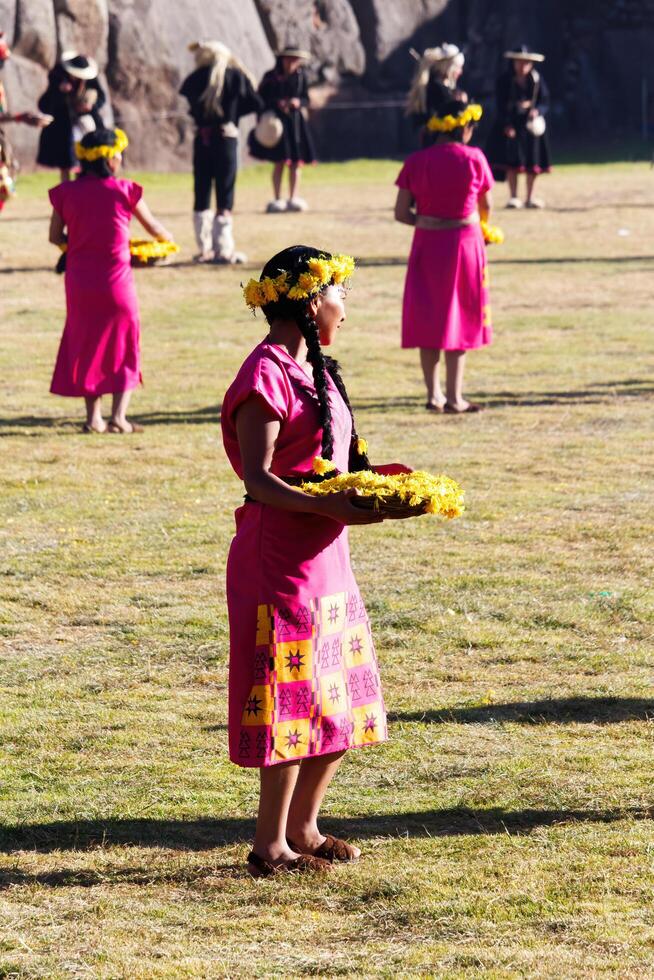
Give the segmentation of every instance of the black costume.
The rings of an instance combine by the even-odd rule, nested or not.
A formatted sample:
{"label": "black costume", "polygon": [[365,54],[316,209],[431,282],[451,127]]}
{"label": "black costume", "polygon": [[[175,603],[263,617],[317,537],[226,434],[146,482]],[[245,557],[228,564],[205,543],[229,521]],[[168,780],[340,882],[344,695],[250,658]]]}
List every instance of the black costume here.
{"label": "black costume", "polygon": [[234,202],[234,192],[238,163],[238,136],[236,128],[240,117],[260,110],[262,103],[245,74],[236,67],[228,67],[225,72],[223,88],[218,102],[223,114],[218,114],[214,108],[207,109],[202,97],[209,83],[211,67],[205,66],[197,69],[188,76],[183,83],[179,93],[189,101],[189,111],[197,126],[193,152],[194,190],[194,211],[201,212],[210,208],[212,183],[216,184],[217,210],[232,210]]}
{"label": "black costume", "polygon": [[280,140],[273,148],[264,147],[257,141],[254,130],[249,135],[249,150],[255,158],[274,162],[297,163],[312,163],[315,159],[315,148],[309,127],[301,108],[289,108],[283,111],[278,105],[279,100],[299,99],[302,108],[309,105],[307,76],[302,66],[290,75],[284,75],[279,64],[275,68],[269,71],[263,76],[258,91],[266,111],[273,111],[283,123],[283,132]]}
{"label": "black costume", "polygon": [[[106,102],[106,96],[97,78],[84,80],[70,76],[62,65],[58,64],[49,72],[47,89],[38,102],[39,111],[54,117],[52,122],[41,132],[37,161],[40,165],[67,170],[77,166],[78,162],[74,149],[73,128],[78,117],[83,114],[91,116],[97,129],[104,126],[99,111]],[[91,90],[97,92],[97,99],[88,112],[80,112],[80,104],[83,100],[84,94]],[[69,82],[73,89],[69,92],[62,92],[59,87],[62,82]]]}
{"label": "black costume", "polygon": [[[527,127],[530,109],[534,106],[545,118],[549,108],[549,92],[544,80],[534,67],[526,77],[524,86],[519,84],[511,63],[506,71],[498,78],[496,89],[496,118],[488,138],[486,152],[496,180],[502,181],[506,179],[506,171],[512,169],[521,172],[537,174],[550,171],[550,152],[547,132],[539,136],[533,135]],[[516,137],[506,137],[505,130],[510,127],[515,128]],[[519,103],[527,101],[531,104],[527,108],[521,108]]]}

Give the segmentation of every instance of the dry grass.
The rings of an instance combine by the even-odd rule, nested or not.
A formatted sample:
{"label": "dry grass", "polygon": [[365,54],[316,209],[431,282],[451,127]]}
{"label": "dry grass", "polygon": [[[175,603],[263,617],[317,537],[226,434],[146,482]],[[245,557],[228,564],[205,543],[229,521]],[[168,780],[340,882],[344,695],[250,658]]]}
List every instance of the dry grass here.
{"label": "dry grass", "polygon": [[[466,485],[469,509],[463,521],[447,525],[428,519],[359,530],[352,535],[357,574],[374,624],[391,718],[391,741],[381,749],[350,754],[329,796],[325,826],[360,840],[366,860],[326,881],[250,882],[241,871],[256,800],[255,776],[226,762],[226,621],[223,594],[224,559],[241,490],[223,458],[217,425],[221,393],[262,330],[240,303],[241,271],[183,266],[137,272],[143,317],[146,386],[134,399],[134,412],[148,427],[143,436],[126,440],[78,435],[77,406],[46,394],[63,317],[63,283],[50,272],[43,176],[23,179],[20,198],[3,213],[0,455],[0,977],[163,978],[240,976],[650,977],[654,974],[653,857],[651,766],[653,744],[651,542],[652,538],[651,173],[641,165],[563,167],[543,184],[553,206],[547,212],[501,214],[508,244],[491,253],[496,342],[469,359],[469,393],[491,409],[477,418],[426,418],[414,352],[398,351],[398,321],[408,233],[389,218],[396,164],[359,162],[310,172],[305,193],[315,206],[307,215],[263,217],[268,173],[255,169],[242,174],[237,235],[257,269],[274,250],[299,239],[361,257],[339,350],[359,420],[376,457],[447,472]],[[188,177],[145,177],[147,196],[191,255]]]}

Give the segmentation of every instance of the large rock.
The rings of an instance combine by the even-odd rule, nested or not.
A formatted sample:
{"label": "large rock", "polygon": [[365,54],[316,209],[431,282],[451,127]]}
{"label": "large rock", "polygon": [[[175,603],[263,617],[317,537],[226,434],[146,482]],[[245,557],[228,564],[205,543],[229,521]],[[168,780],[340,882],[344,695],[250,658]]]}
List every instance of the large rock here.
{"label": "large rock", "polygon": [[148,0],[110,0],[109,61],[108,76],[118,123],[126,129],[131,139],[129,159],[132,164],[160,169],[180,166],[180,158],[190,161],[190,125],[186,104],[177,94],[182,78],[195,66],[187,47],[192,40],[213,38],[222,41],[235,51],[257,78],[275,62],[253,0],[241,0],[237,3],[208,4],[202,0],[186,0],[185,4],[160,2],[155,5]]}
{"label": "large rock", "polygon": [[407,47],[417,29],[427,22],[432,21],[447,7],[449,0],[349,0],[357,19],[367,58],[367,71],[370,81],[377,81],[382,73],[382,65],[402,46]]}
{"label": "large rock", "polygon": [[342,75],[362,75],[365,69],[365,55],[356,18],[347,0],[331,0],[317,4],[316,0],[256,0],[256,4],[269,41],[274,52],[289,44],[305,48],[313,54],[311,69],[313,74],[323,80],[334,82]]}
{"label": "large rock", "polygon": [[[35,109],[38,97],[47,85],[47,75],[45,70],[35,62],[15,54],[5,65],[3,79],[6,89],[8,105],[12,114]],[[39,130],[22,124],[12,123],[6,125],[5,129],[22,169],[28,170],[33,169],[38,146]]]}
{"label": "large rock", "polygon": [[18,0],[17,8],[16,29],[13,45],[13,51],[40,64],[46,68],[50,68],[56,59],[57,51],[57,36],[54,11],[52,0]]}
{"label": "large rock", "polygon": [[[95,57],[102,69],[107,65],[109,14],[107,0],[54,0],[54,10],[56,19],[59,53],[66,50],[75,50],[86,55]],[[26,0],[31,4],[35,0]],[[20,0],[22,4],[25,0]]]}
{"label": "large rock", "polygon": [[9,44],[13,44],[16,15],[17,0],[0,0],[0,31],[4,33]]}

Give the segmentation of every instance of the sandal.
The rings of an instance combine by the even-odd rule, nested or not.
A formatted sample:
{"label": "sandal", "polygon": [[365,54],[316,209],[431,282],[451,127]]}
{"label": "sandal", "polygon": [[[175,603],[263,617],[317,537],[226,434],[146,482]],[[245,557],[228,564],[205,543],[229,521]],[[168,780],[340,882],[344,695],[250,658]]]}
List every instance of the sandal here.
{"label": "sandal", "polygon": [[108,431],[108,427],[101,430],[96,428],[88,423],[84,423],[81,431],[85,434],[102,434]]}
{"label": "sandal", "polygon": [[107,427],[107,431],[113,434],[125,434],[140,433],[144,431],[143,426],[133,422],[128,422],[130,428],[126,428],[120,425],[113,420],[109,420]]}
{"label": "sandal", "polygon": [[425,410],[433,412],[440,414],[442,414],[444,410],[444,406],[442,405],[434,404],[429,402],[425,404]]}
{"label": "sandal", "polygon": [[312,855],[301,855],[297,858],[291,859],[274,864],[262,858],[253,851],[247,857],[247,870],[253,878],[270,877],[278,874],[311,872],[316,873],[326,873],[332,870],[331,862]]}
{"label": "sandal", "polygon": [[445,414],[454,414],[477,413],[482,412],[484,409],[482,405],[470,402],[464,409],[459,409],[446,402],[443,409]]}
{"label": "sandal", "polygon": [[[360,855],[356,855],[355,850],[352,846],[343,840],[328,834],[316,850],[312,851],[309,856],[327,861],[331,864],[336,863],[354,863],[360,859]],[[287,838],[288,845],[295,851],[303,854],[303,849],[294,844],[291,840]]]}

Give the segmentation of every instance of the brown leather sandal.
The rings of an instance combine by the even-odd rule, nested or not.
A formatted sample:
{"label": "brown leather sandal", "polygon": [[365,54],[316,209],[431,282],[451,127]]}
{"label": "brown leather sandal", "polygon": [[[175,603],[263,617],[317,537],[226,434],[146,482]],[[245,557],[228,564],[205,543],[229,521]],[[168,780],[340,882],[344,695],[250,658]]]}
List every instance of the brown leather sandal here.
{"label": "brown leather sandal", "polygon": [[425,409],[428,411],[433,412],[441,415],[444,411],[444,406],[429,402],[425,403]]}
{"label": "brown leather sandal", "polygon": [[[352,846],[345,841],[328,834],[316,850],[312,851],[309,856],[325,860],[331,864],[336,863],[354,863],[360,859],[360,855],[356,855],[355,850]],[[288,845],[295,851],[306,854],[301,847],[299,847],[287,838]]]}
{"label": "brown leather sandal", "polygon": [[478,413],[483,411],[484,409],[482,405],[475,403],[468,403],[467,407],[463,409],[459,409],[446,402],[443,409],[445,414],[455,414]]}
{"label": "brown leather sandal", "polygon": [[262,858],[253,851],[247,857],[247,869],[252,878],[267,877],[287,873],[327,873],[332,871],[332,864],[328,861],[312,855],[301,855],[297,858],[284,861],[274,864]]}

